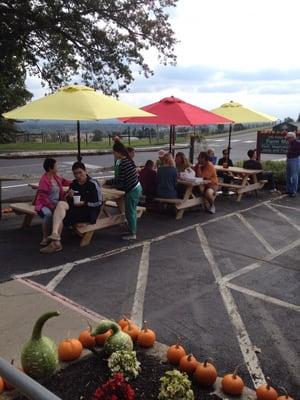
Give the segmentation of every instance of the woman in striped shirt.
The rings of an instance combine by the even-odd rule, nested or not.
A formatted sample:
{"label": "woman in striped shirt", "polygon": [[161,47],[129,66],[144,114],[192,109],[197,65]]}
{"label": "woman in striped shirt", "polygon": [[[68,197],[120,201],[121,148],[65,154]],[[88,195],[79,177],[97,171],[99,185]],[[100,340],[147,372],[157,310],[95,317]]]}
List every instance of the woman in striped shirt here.
{"label": "woman in striped shirt", "polygon": [[135,164],[133,160],[131,159],[125,146],[120,142],[116,142],[113,146],[113,151],[116,158],[120,160],[118,171],[118,175],[113,179],[106,182],[106,184],[114,186],[121,190],[125,191],[125,213],[127,221],[130,234],[122,238],[125,240],[136,240],[137,224],[137,213],[136,209],[142,192],[142,188],[139,182]]}

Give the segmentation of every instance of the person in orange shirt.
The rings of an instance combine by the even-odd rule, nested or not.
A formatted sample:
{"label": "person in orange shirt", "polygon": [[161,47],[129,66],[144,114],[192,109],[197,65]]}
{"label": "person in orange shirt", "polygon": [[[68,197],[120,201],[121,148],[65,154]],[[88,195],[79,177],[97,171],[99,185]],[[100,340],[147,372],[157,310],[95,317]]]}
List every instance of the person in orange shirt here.
{"label": "person in orange shirt", "polygon": [[214,203],[215,202],[216,194],[218,187],[218,180],[215,168],[213,164],[209,161],[209,157],[207,152],[200,152],[198,157],[198,161],[194,169],[195,169],[196,177],[201,177],[205,180],[211,181],[205,186],[203,195],[204,197],[204,204],[205,208],[209,213],[214,214],[216,211]]}

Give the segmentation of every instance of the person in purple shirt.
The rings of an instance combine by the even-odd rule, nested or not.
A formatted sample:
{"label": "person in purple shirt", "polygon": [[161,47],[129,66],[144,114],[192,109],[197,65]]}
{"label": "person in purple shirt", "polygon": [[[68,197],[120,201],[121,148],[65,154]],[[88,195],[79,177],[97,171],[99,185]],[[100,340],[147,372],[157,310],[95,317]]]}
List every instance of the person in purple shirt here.
{"label": "person in purple shirt", "polygon": [[288,132],[286,135],[286,139],[288,142],[287,160],[286,171],[286,186],[287,192],[290,197],[295,197],[298,190],[298,183],[300,168],[299,158],[300,154],[300,141],[296,139],[296,135],[295,132]]}

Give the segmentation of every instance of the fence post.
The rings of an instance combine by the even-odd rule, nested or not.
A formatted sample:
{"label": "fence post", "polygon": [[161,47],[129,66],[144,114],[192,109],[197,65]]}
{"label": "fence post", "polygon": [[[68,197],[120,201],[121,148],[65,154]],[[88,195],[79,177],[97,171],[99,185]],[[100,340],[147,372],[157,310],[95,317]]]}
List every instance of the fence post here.
{"label": "fence post", "polygon": [[190,141],[189,156],[189,160],[192,165],[194,161],[194,151],[195,139],[195,135],[192,134],[190,137]]}
{"label": "fence post", "polygon": [[131,143],[131,139],[130,141],[131,134],[129,126],[128,128],[128,143],[130,147]]}

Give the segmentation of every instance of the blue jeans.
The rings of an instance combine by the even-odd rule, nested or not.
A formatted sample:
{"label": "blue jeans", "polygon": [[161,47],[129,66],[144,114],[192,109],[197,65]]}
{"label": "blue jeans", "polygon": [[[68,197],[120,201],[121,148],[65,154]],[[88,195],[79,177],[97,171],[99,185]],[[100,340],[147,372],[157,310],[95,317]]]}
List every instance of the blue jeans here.
{"label": "blue jeans", "polygon": [[38,214],[43,220],[43,222],[44,224],[52,226],[53,217],[53,213],[49,208],[45,207],[43,207],[38,213]]}
{"label": "blue jeans", "polygon": [[299,157],[295,158],[287,159],[286,172],[286,184],[287,192],[293,194],[295,194],[298,190],[299,169],[300,168]]}

